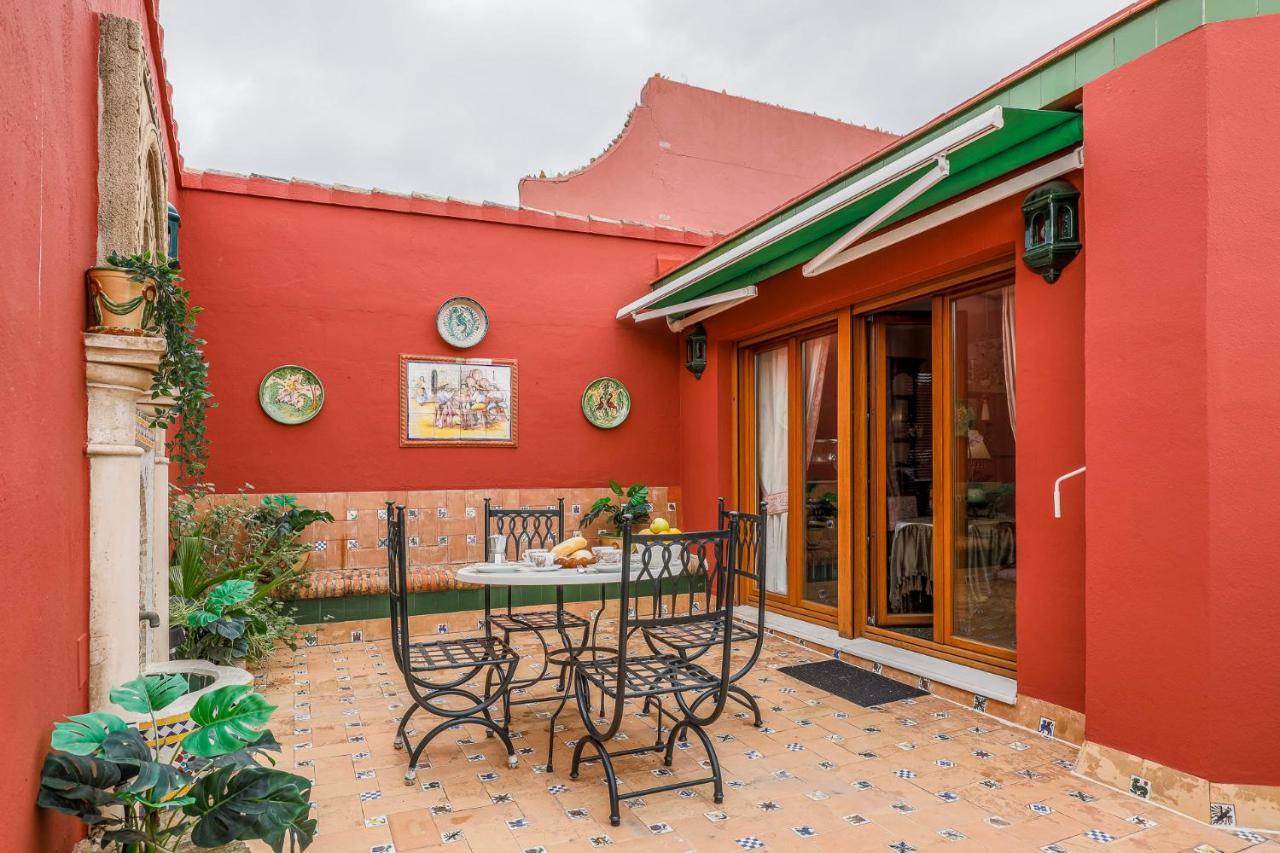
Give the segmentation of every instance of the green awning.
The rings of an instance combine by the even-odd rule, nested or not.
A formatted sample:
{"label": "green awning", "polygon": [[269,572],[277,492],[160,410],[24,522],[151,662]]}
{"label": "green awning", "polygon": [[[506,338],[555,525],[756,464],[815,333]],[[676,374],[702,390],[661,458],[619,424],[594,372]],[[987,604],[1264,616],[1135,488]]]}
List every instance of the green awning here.
{"label": "green awning", "polygon": [[[948,174],[879,224],[870,234],[1083,141],[1082,116],[1073,112],[997,107],[975,120],[969,139],[961,134],[951,143],[940,142],[936,151],[914,148],[883,164],[874,175],[855,174],[742,233],[661,280],[647,297],[623,309],[618,315],[667,307],[749,286],[812,259],[855,226],[893,200],[936,167],[940,156],[950,165]],[[866,183],[880,173],[889,178],[859,193],[855,183]]]}

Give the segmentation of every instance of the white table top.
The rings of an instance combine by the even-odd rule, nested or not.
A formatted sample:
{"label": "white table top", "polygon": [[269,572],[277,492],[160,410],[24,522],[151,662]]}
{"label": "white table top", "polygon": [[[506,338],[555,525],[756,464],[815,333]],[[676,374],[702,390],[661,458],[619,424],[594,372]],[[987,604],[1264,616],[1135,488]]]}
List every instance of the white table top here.
{"label": "white table top", "polygon": [[524,563],[503,563],[504,571],[474,571],[475,564],[464,567],[457,572],[457,580],[464,583],[483,585],[514,586],[561,586],[618,583],[621,579],[621,565],[618,563],[618,571],[602,573],[594,571],[594,566],[582,571],[577,569],[533,570]]}

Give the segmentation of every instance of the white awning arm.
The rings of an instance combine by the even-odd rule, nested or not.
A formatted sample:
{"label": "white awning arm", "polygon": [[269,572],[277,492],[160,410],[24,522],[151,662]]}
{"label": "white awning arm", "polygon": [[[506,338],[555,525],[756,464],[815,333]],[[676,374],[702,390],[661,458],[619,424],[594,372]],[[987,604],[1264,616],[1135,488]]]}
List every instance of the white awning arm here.
{"label": "white awning arm", "polygon": [[967,197],[899,225],[848,247],[833,256],[822,268],[811,273],[806,268],[805,275],[817,275],[871,254],[954,220],[993,203],[1029,190],[1047,181],[1084,167],[1084,148],[1080,146],[1068,153]]}
{"label": "white awning arm", "polygon": [[846,248],[855,243],[947,177],[950,172],[950,163],[944,155],[936,159],[934,167],[928,171],[908,187],[865,218],[844,235],[803,266],[802,271],[805,277],[815,276],[826,270],[829,261]]}
{"label": "white awning arm", "polygon": [[616,317],[620,319],[652,304],[815,221],[852,203],[863,196],[912,172],[941,156],[948,154],[1004,127],[1003,107],[995,106],[988,110],[889,162],[864,177],[800,210],[702,265],[653,290],[617,311]]}
{"label": "white awning arm", "polygon": [[730,291],[708,295],[677,304],[634,314],[633,319],[638,323],[647,320],[670,316],[676,314],[688,314],[707,307],[719,305],[729,301],[738,304],[757,296],[757,288],[753,285]]}
{"label": "white awning arm", "polygon": [[[702,321],[754,298],[754,294],[746,296],[741,296],[730,301],[720,303],[706,308],[677,320],[667,317],[667,324],[670,331],[678,333]],[[750,290],[756,290],[753,286]]]}

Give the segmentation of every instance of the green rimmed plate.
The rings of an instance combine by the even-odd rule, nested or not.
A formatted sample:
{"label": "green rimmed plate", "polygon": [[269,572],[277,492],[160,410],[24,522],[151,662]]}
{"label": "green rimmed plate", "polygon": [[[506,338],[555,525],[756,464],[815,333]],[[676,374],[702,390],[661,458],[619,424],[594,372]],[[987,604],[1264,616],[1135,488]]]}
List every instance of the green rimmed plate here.
{"label": "green rimmed plate", "polygon": [[619,380],[611,377],[601,377],[591,382],[584,391],[581,400],[582,411],[588,422],[601,429],[615,428],[625,421],[630,412],[631,400],[628,390]]}
{"label": "green rimmed plate", "polygon": [[295,425],[307,422],[316,416],[324,404],[324,388],[317,375],[307,368],[296,365],[282,365],[268,372],[261,382],[259,389],[259,403],[264,412],[275,421],[288,425]]}
{"label": "green rimmed plate", "polygon": [[478,301],[469,297],[457,296],[447,300],[439,307],[436,320],[437,330],[443,340],[452,346],[459,348],[470,348],[481,342],[487,333],[489,326],[488,314]]}

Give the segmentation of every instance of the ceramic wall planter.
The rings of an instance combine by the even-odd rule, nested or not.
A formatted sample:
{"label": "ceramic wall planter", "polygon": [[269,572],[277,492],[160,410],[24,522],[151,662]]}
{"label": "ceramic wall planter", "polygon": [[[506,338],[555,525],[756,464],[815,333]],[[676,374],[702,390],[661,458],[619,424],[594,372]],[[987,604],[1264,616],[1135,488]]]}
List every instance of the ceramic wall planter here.
{"label": "ceramic wall planter", "polygon": [[147,281],[133,281],[131,272],[110,267],[93,267],[88,270],[86,275],[91,317],[89,332],[140,336],[146,334],[153,322],[154,305],[157,292],[154,283]]}

